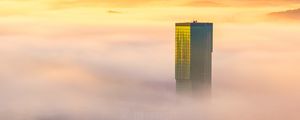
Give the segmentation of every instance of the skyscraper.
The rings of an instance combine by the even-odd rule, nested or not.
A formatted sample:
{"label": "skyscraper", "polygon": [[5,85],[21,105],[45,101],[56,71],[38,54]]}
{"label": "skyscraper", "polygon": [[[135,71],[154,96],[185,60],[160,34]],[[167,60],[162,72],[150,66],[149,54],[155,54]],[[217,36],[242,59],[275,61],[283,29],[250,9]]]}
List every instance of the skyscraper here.
{"label": "skyscraper", "polygon": [[211,86],[211,79],[212,73],[211,75],[213,44],[213,23],[198,23],[196,20],[191,23],[176,23],[176,63],[175,67],[176,71],[176,88],[178,93],[191,93],[196,94],[203,91],[210,92]]}

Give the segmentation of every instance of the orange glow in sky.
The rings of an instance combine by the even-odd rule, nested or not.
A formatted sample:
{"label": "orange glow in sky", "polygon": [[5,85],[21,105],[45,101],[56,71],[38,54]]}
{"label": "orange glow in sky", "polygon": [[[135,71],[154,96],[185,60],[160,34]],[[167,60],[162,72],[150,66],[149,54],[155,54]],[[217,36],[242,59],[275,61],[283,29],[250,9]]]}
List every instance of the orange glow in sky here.
{"label": "orange glow in sky", "polygon": [[[220,117],[225,120],[285,120],[299,120],[300,81],[300,46],[300,0],[294,0],[0,0],[0,97],[0,119],[22,120],[14,117],[22,116],[29,119],[43,116],[60,115],[64,114],[78,118],[91,115],[107,115],[102,118],[110,118],[115,119],[115,113],[126,113],[129,109],[146,111],[156,110],[162,113],[168,110],[176,109],[170,101],[174,92],[172,87],[174,83],[175,29],[175,22],[188,22],[195,20],[214,23],[213,83],[217,107],[216,117]],[[244,115],[246,119],[239,118]]]}

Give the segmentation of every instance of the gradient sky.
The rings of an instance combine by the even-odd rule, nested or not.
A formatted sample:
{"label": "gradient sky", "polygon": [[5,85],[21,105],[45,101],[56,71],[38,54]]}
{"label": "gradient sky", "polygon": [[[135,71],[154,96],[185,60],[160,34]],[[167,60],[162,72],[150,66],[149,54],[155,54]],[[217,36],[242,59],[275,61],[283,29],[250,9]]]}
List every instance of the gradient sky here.
{"label": "gradient sky", "polygon": [[2,23],[9,22],[27,22],[47,24],[80,24],[103,25],[139,25],[148,26],[152,24],[166,24],[171,21],[173,22],[178,21],[189,21],[192,19],[197,19],[205,21],[224,22],[245,22],[260,21],[264,20],[264,15],[273,12],[279,12],[298,8],[300,2],[296,0],[271,0],[267,1],[255,0],[247,0],[241,1],[237,0],[207,1],[185,0],[163,0],[165,1],[157,0],[38,0],[40,1],[32,0],[2,0],[0,6],[1,4],[0,15],[4,18],[0,19]]}
{"label": "gradient sky", "polygon": [[[300,81],[300,50],[299,46],[300,4],[299,0],[207,0],[201,1],[191,0],[39,0],[0,0],[0,97],[0,119],[21,120],[25,118],[34,120],[47,119],[115,119],[120,112],[125,120],[131,120],[137,112],[151,113],[160,112],[159,116],[170,116],[165,113],[181,110],[184,115],[173,119],[183,120],[183,116],[198,115],[198,112],[189,112],[191,106],[196,111],[203,111],[204,116],[213,114],[215,119],[230,120],[299,120]],[[215,111],[211,112],[203,107],[199,110],[195,106],[194,102],[182,103],[177,109],[178,104],[174,104],[174,57],[175,41],[174,34],[175,22],[187,22],[193,20],[214,22],[213,84]]]}

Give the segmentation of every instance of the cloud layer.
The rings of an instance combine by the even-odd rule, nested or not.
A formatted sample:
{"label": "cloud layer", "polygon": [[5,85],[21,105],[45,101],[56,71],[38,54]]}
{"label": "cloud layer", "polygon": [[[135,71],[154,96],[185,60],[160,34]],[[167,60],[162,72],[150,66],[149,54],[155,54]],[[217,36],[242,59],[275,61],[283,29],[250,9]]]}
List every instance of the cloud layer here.
{"label": "cloud layer", "polygon": [[289,10],[278,12],[274,12],[267,15],[272,18],[277,18],[283,20],[288,20],[299,21],[300,15],[300,8],[298,9]]}
{"label": "cloud layer", "polygon": [[0,61],[2,65],[0,72],[1,106],[0,119],[20,120],[24,119],[39,120],[72,120],[81,119],[96,120],[100,119],[115,120],[154,120],[163,120],[167,119],[178,120],[186,119],[195,120],[201,119],[206,120],[216,119],[229,120],[263,120],[268,119],[279,120],[286,119],[295,120],[299,119],[298,110],[300,106],[297,102],[300,98],[298,93],[299,87],[298,63],[299,59],[298,38],[299,28],[291,25],[268,24],[250,25],[228,24],[215,25],[215,43],[213,73],[213,95],[212,102],[208,103],[205,98],[197,99],[181,98],[175,95],[174,65],[174,48],[173,27],[145,27],[118,28],[108,29],[101,26],[64,26],[56,27],[45,25],[29,27],[44,30],[43,32],[31,32],[24,34],[22,30],[28,27],[10,26],[11,31],[18,30],[22,31],[1,35],[0,53],[2,54]]}

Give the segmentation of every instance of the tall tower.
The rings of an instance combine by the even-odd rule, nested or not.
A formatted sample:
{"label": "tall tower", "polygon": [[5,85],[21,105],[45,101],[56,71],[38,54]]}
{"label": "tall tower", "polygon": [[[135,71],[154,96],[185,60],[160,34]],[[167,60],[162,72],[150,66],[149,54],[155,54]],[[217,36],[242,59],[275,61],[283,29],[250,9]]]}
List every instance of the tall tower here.
{"label": "tall tower", "polygon": [[176,63],[175,67],[176,71],[176,89],[178,93],[188,93],[197,94],[201,92],[210,92],[211,86],[212,57],[213,47],[213,23],[198,23],[196,20],[191,23],[176,23]]}

